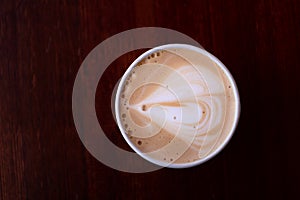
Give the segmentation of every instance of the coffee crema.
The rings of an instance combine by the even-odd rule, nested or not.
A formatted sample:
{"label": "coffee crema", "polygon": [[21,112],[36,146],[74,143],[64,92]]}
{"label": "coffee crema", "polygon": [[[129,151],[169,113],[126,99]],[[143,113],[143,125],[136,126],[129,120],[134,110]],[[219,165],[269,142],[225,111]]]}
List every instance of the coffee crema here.
{"label": "coffee crema", "polygon": [[238,97],[235,91],[235,85],[226,72],[214,61],[210,57],[192,49],[191,48],[171,48],[159,49],[146,57],[133,67],[126,77],[124,85],[121,89],[119,104],[119,119],[128,139],[138,149],[147,157],[163,163],[174,163],[179,164],[193,162],[206,157],[216,150],[227,138],[232,130],[235,123]]}

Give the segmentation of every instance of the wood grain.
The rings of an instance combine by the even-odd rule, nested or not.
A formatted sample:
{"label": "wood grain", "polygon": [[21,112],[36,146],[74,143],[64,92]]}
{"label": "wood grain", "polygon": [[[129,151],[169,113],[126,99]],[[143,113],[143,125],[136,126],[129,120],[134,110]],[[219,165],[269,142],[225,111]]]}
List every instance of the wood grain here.
{"label": "wood grain", "polygon": [[[299,198],[300,177],[299,150],[300,90],[299,86],[300,0],[255,0],[251,1],[229,0],[190,0],[173,1],[167,0],[140,1],[94,0],[87,1],[49,0],[36,1],[26,0],[1,0],[0,5],[0,194],[0,200],[23,199],[165,199],[173,198],[186,199],[293,199]],[[99,162],[89,154],[79,139],[73,121],[71,103],[73,84],[81,62],[95,46],[108,37],[128,29],[147,26],[164,27],[179,31],[192,37],[224,63],[235,77],[240,93],[242,109],[240,121],[234,136],[226,148],[217,156],[203,165],[188,169],[180,170],[166,169],[144,174],[132,174],[115,171]],[[126,68],[142,51],[136,51],[124,55],[111,64],[99,83],[96,98],[96,108],[99,121],[109,138],[116,144],[125,149],[129,149],[120,134],[109,109],[111,93],[116,82],[122,75]]]}

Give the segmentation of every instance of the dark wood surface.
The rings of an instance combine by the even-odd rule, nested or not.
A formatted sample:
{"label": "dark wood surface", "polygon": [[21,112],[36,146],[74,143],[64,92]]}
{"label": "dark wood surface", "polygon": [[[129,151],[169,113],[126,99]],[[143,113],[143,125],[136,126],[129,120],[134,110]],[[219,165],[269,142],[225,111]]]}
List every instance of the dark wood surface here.
{"label": "dark wood surface", "polygon": [[[143,1],[95,0],[91,1],[79,0],[43,0],[39,1],[21,0],[0,0],[0,200],[31,199],[150,199],[299,199],[300,177],[299,150],[300,134],[299,85],[300,5],[300,0],[232,0],[224,1],[211,0],[175,1],[163,0]],[[234,136],[226,148],[218,155],[203,165],[183,170],[166,169],[144,174],[134,174],[119,172],[104,165],[91,156],[80,141],[73,121],[71,104],[72,100],[72,89],[76,74],[82,61],[94,47],[107,38],[122,31],[134,28],[147,26],[164,27],[179,31],[195,39],[224,63],[235,77],[240,93],[242,109],[240,121]],[[140,52],[131,52],[114,61],[105,73],[99,84],[96,97],[96,107],[99,121],[110,139],[116,144],[124,148],[129,149],[121,136],[108,107],[113,86],[128,66]]]}

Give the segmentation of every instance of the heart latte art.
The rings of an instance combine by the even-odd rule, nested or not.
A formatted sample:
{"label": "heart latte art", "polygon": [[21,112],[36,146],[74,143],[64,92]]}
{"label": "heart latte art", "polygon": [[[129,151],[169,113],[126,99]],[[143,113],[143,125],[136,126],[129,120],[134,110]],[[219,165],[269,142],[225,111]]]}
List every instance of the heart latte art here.
{"label": "heart latte art", "polygon": [[192,49],[186,48],[167,48],[163,49],[159,49],[146,57],[138,63],[128,72],[123,85],[120,89],[119,112],[119,120],[128,140],[132,145],[149,158],[164,163],[182,163],[193,162],[206,157],[216,150],[228,138],[229,134],[233,127],[236,116],[237,97],[235,85],[222,68],[207,55],[198,52]]}

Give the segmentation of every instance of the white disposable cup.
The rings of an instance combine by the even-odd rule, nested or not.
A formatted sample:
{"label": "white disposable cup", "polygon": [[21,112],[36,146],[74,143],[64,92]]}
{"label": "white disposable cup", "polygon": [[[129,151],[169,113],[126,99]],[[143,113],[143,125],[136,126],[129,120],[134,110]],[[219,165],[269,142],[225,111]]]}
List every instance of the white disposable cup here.
{"label": "white disposable cup", "polygon": [[[131,64],[122,77],[119,83],[116,94],[115,103],[115,114],[118,126],[120,130],[122,135],[128,144],[135,152],[148,161],[155,164],[163,167],[176,168],[187,168],[195,166],[203,163],[209,160],[219,153],[228,143],[232,136],[237,126],[240,114],[240,104],[239,95],[238,91],[237,86],[230,72],[220,60],[205,50],[201,48],[190,45],[184,44],[168,44],[153,48],[147,51],[141,55]],[[139,62],[143,60],[155,52],[159,50],[163,50],[174,49],[172,48],[186,49],[195,51],[209,58],[213,61],[223,70],[231,84],[232,90],[233,90],[236,104],[235,105],[235,110],[233,124],[231,129],[227,135],[226,139],[217,147],[217,149],[205,157],[192,162],[183,163],[177,164],[179,163],[172,163],[166,164],[158,160],[152,158],[148,156],[139,149],[136,146],[129,138],[125,131],[121,122],[121,118],[119,111],[119,107],[121,95],[121,91],[125,84],[126,79],[131,72]]]}

